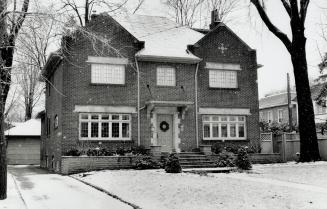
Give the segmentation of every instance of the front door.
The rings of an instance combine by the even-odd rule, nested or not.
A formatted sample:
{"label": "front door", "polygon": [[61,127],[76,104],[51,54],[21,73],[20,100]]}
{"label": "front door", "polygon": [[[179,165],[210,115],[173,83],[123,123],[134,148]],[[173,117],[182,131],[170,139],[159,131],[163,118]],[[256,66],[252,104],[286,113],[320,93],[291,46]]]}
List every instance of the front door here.
{"label": "front door", "polygon": [[161,147],[161,151],[164,152],[172,152],[173,146],[173,115],[163,114],[158,114],[157,117],[157,125],[158,141],[158,145],[162,146]]}

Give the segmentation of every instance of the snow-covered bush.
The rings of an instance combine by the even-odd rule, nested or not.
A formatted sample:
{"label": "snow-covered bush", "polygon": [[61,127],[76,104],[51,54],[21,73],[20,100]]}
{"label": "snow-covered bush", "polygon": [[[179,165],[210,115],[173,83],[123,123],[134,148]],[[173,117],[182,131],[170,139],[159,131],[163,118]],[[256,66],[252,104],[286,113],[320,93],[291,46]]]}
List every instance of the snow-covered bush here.
{"label": "snow-covered bush", "polygon": [[252,167],[251,162],[248,155],[247,151],[245,147],[241,147],[241,149],[240,147],[236,156],[235,163],[235,164],[239,169],[246,170],[250,170]]}
{"label": "snow-covered bush", "polygon": [[217,158],[216,165],[219,167],[234,167],[235,165],[234,160],[235,162],[235,157],[233,153],[232,152],[228,152],[224,150],[223,151],[219,153]]}
{"label": "snow-covered bush", "polygon": [[148,150],[142,145],[138,146],[132,147],[131,152],[132,150],[132,154],[137,155],[148,155]]}
{"label": "snow-covered bush", "polygon": [[67,151],[65,155],[68,156],[80,156],[82,154],[81,151],[75,148],[71,148],[71,149]]}
{"label": "snow-covered bush", "polygon": [[175,154],[170,154],[167,160],[165,167],[165,171],[168,173],[181,173],[182,171],[182,170],[179,160],[178,156]]}
{"label": "snow-covered bush", "polygon": [[159,163],[151,158],[152,157],[145,157],[141,159],[140,159],[135,162],[135,169],[143,170],[144,169],[157,169],[161,167],[160,163]]}

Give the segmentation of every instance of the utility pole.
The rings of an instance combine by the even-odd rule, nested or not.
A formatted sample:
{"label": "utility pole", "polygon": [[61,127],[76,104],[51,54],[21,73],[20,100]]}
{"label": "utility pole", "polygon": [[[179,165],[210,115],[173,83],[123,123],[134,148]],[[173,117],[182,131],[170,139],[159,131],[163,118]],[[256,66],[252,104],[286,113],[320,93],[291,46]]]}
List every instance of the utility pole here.
{"label": "utility pole", "polygon": [[289,131],[292,132],[293,130],[292,115],[292,110],[291,97],[290,86],[290,82],[289,73],[287,73],[287,94],[288,108],[289,124]]}

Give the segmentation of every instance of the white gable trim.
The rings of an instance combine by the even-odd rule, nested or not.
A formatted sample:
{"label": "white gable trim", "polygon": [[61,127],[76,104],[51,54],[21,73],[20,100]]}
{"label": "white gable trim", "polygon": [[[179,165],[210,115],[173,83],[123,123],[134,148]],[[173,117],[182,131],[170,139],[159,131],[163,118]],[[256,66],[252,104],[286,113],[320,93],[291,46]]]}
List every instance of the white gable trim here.
{"label": "white gable trim", "polygon": [[206,62],[205,68],[209,69],[224,70],[241,70],[240,64],[236,64],[224,63],[208,62]]}
{"label": "white gable trim", "polygon": [[199,108],[199,114],[209,114],[226,115],[251,115],[250,110],[251,109],[243,108]]}
{"label": "white gable trim", "polygon": [[94,113],[137,113],[136,110],[136,108],[131,106],[109,106],[91,105],[75,105],[74,113],[75,112]]}
{"label": "white gable trim", "polygon": [[92,63],[107,64],[111,64],[124,65],[128,64],[128,59],[126,58],[110,57],[102,57],[88,56],[88,60],[85,62]]}

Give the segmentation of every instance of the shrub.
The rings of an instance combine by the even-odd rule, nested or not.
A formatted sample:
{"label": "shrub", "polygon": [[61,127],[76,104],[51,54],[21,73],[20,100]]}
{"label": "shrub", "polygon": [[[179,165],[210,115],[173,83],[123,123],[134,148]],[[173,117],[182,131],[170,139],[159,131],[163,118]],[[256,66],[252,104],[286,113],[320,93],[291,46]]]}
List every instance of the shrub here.
{"label": "shrub", "polygon": [[77,150],[79,149],[72,148],[66,152],[66,155],[69,156],[80,156],[81,155],[81,151]]}
{"label": "shrub", "polygon": [[134,147],[133,146],[131,150],[134,155],[148,155],[148,150],[142,145]]}
{"label": "shrub", "polygon": [[105,148],[100,148],[102,149],[98,148],[99,149],[93,148],[89,148],[86,153],[88,157],[89,156],[110,156],[114,155],[114,152],[111,151]]}
{"label": "shrub", "polygon": [[218,154],[222,152],[223,151],[231,152],[235,154],[236,154],[240,146],[236,144],[230,143],[217,143],[213,144],[212,148],[212,152],[216,154]]}
{"label": "shrub", "polygon": [[135,162],[135,168],[138,169],[142,170],[145,169],[157,169],[161,167],[159,163],[156,161],[155,161],[150,157],[145,157],[141,159],[140,159]]}
{"label": "shrub", "polygon": [[176,154],[170,154],[167,160],[165,167],[165,171],[168,173],[181,173],[182,171],[181,164],[180,166],[179,160]]}
{"label": "shrub", "polygon": [[235,165],[240,169],[245,170],[250,170],[252,167],[251,162],[249,158],[248,154],[245,147],[240,147],[242,148],[239,148],[235,161]]}
{"label": "shrub", "polygon": [[233,153],[232,152],[228,152],[224,150],[222,152],[218,154],[218,158],[216,163],[218,167],[234,167],[235,165],[234,160],[235,162],[235,157]]}
{"label": "shrub", "polygon": [[123,149],[125,148],[119,147],[116,149],[116,154],[122,156],[126,155],[124,154],[127,153],[127,150]]}

